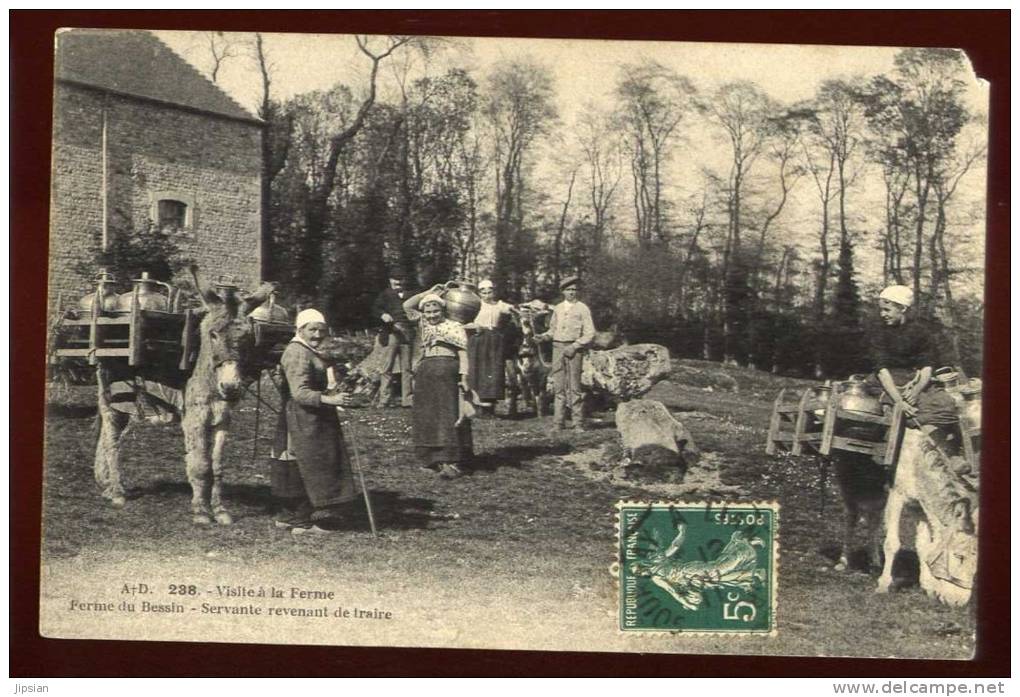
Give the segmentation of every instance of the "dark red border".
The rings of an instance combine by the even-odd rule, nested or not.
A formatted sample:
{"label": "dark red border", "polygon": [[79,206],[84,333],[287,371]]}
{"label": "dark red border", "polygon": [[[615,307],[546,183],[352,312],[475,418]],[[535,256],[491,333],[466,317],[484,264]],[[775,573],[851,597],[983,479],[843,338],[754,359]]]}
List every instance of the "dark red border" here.
{"label": "dark red border", "polygon": [[[11,514],[11,584],[10,671],[12,676],[231,676],[436,675],[863,676],[998,677],[1010,675],[1009,391],[1009,11],[708,11],[698,12],[542,11],[356,11],[344,12],[248,11],[10,11],[12,108],[11,213],[12,247]],[[978,658],[970,662],[511,652],[417,649],[378,649],[145,642],[47,640],[38,635],[39,551],[43,421],[43,370],[52,84],[52,33],[60,26],[255,31],[402,33],[457,35],[963,47],[980,75],[992,82],[986,352],[986,425],[983,494]]]}

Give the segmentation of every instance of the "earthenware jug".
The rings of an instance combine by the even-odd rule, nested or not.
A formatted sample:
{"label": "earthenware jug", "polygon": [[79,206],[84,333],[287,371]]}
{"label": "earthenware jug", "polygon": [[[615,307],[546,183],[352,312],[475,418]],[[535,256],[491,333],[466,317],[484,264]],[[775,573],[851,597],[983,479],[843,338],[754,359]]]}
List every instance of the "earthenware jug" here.
{"label": "earthenware jug", "polygon": [[116,312],[119,308],[119,296],[116,291],[114,279],[110,276],[105,268],[100,270],[100,276],[96,279],[97,285],[97,290],[82,297],[78,304],[80,309],[92,313],[95,301],[99,300],[98,312],[105,313]]}
{"label": "earthenware jug", "polygon": [[476,286],[469,282],[462,280],[451,280],[446,285],[446,290],[443,294],[443,298],[446,302],[447,317],[462,324],[466,324],[474,321],[481,307],[481,300],[476,291]]}

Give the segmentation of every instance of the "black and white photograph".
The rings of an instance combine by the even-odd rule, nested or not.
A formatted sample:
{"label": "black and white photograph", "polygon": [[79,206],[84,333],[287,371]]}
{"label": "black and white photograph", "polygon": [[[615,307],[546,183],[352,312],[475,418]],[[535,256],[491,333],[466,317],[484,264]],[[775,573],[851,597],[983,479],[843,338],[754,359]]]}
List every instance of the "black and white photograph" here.
{"label": "black and white photograph", "polygon": [[[55,33],[46,320],[46,389],[39,622],[43,638],[671,654],[972,660],[977,650],[981,524],[983,396],[990,87],[957,48],[90,28],[63,28]],[[644,501],[663,517],[633,536],[618,510]]]}

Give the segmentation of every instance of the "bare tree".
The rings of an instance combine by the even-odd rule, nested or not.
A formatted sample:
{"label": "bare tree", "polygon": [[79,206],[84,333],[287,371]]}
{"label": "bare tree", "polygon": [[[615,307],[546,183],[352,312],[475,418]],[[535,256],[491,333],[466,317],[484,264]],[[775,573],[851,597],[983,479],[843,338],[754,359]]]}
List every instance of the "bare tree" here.
{"label": "bare tree", "polygon": [[745,197],[752,169],[764,150],[769,134],[769,118],[775,111],[772,101],[755,85],[745,80],[723,85],[715,94],[709,108],[714,120],[724,131],[730,147],[730,163],[726,186],[726,204],[728,227],[722,262],[722,275],[724,286],[723,318],[724,360],[734,362],[741,360],[746,352],[743,339],[750,292],[747,250],[742,248],[742,235],[745,225],[744,215],[747,204]]}
{"label": "bare tree", "polygon": [[668,236],[664,195],[663,169],[669,160],[673,144],[679,135],[678,128],[682,120],[694,107],[694,86],[688,79],[652,60],[638,65],[626,65],[621,68],[621,77],[616,89],[619,106],[619,116],[627,141],[630,155],[637,237],[640,244],[647,247],[653,239],[664,243]]}
{"label": "bare tree", "polygon": [[623,167],[621,148],[610,118],[589,106],[579,119],[576,136],[579,148],[583,156],[584,168],[583,181],[586,185],[593,218],[590,245],[591,251],[597,253],[603,250],[611,207],[622,175]]}
{"label": "bare tree", "polygon": [[[323,271],[322,246],[324,241],[330,199],[336,185],[338,164],[344,151],[361,130],[376,101],[378,76],[381,63],[402,48],[421,41],[410,36],[370,37],[358,35],[355,39],[359,50],[370,62],[367,93],[362,99],[351,123],[325,136],[324,160],[320,170],[310,183],[305,210],[303,237],[298,251],[305,271],[300,280],[302,294],[314,296]],[[374,45],[379,41],[384,42],[380,48]]]}
{"label": "bare tree", "polygon": [[270,215],[272,196],[272,183],[285,165],[290,147],[293,128],[293,114],[282,108],[281,104],[272,98],[272,65],[261,33],[256,33],[252,47],[253,55],[261,80],[261,96],[257,110],[258,117],[263,121],[264,127],[261,142],[261,207],[262,249],[261,278],[268,279],[275,275],[274,261],[277,257]]}
{"label": "bare tree", "polygon": [[217,83],[220,72],[226,60],[239,56],[242,50],[240,43],[222,31],[209,31],[203,33],[204,42],[210,62],[210,78],[213,83]]}
{"label": "bare tree", "polygon": [[[942,305],[944,319],[949,327],[956,355],[960,354],[959,338],[955,329],[959,325],[951,282],[954,272],[947,246],[946,234],[950,225],[949,212],[949,205],[956,192],[961,181],[975,164],[984,160],[986,153],[986,146],[982,143],[973,145],[963,153],[951,159],[933,182],[936,210],[934,225],[929,244],[929,250],[931,269],[931,291],[934,303]],[[945,302],[939,303],[940,298]]]}
{"label": "bare tree", "polygon": [[962,101],[964,62],[961,52],[951,49],[913,48],[901,51],[895,58],[894,80],[881,75],[872,80],[867,95],[867,116],[878,143],[877,151],[879,161],[899,166],[910,178],[914,218],[913,251],[913,288],[922,310],[932,309],[922,293],[923,262],[926,234],[935,184],[943,175],[947,161],[953,157],[959,133],[971,117]]}
{"label": "bare tree", "polygon": [[522,286],[523,212],[522,202],[527,157],[538,139],[546,133],[556,114],[552,101],[553,92],[551,75],[547,69],[533,62],[514,61],[497,64],[488,77],[488,91],[485,112],[489,120],[494,137],[495,190],[496,203],[493,281],[509,295],[516,295]]}

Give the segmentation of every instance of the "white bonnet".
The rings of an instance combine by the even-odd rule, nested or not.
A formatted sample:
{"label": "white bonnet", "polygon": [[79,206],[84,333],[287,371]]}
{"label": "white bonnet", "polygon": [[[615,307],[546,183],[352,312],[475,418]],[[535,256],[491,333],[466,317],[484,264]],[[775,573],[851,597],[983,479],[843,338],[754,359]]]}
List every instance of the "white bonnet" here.
{"label": "white bonnet", "polygon": [[442,297],[435,293],[430,293],[425,295],[419,303],[419,309],[423,308],[426,304],[431,303],[436,303],[445,308],[446,304]]}
{"label": "white bonnet", "polygon": [[893,285],[886,287],[880,294],[878,298],[894,302],[904,307],[912,307],[914,300],[914,294],[912,289],[903,285]]}
{"label": "white bonnet", "polygon": [[326,322],[322,313],[317,310],[311,308],[300,311],[296,318],[295,325],[297,329],[300,329],[307,324],[315,322],[325,324]]}

